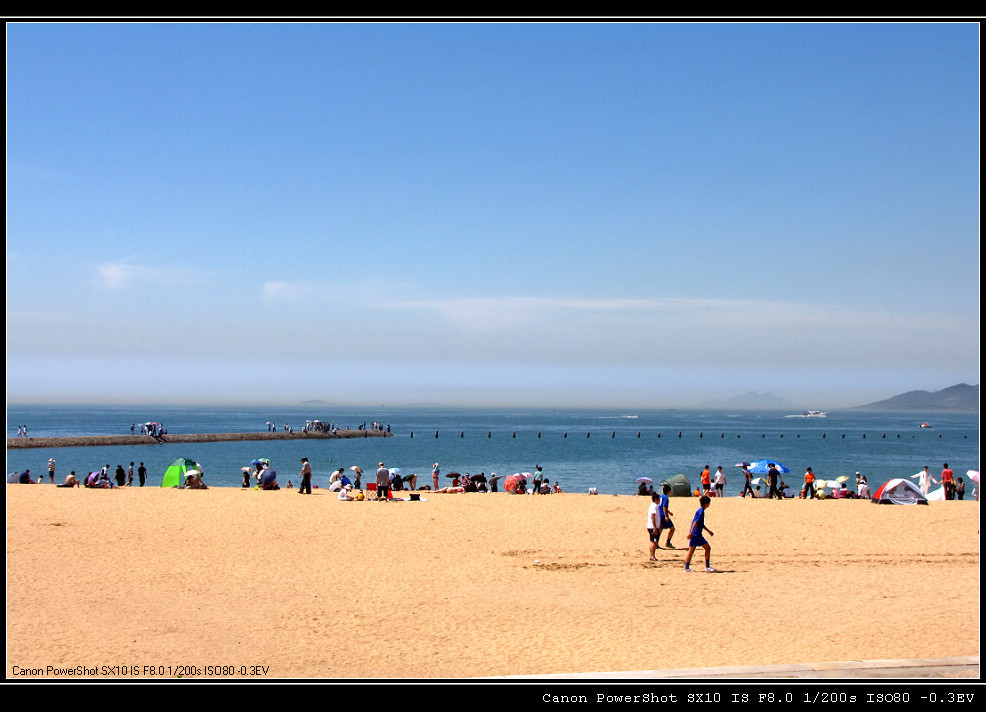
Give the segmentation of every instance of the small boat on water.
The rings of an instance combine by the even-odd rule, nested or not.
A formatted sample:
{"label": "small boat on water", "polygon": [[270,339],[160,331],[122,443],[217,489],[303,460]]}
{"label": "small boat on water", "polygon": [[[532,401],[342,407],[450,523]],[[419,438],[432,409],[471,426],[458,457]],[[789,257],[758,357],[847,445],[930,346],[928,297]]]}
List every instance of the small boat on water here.
{"label": "small boat on water", "polygon": [[804,413],[804,417],[828,417],[827,412],[820,411],[816,410],[811,410]]}
{"label": "small boat on water", "polygon": [[919,426],[922,428],[931,428],[931,426],[928,422],[924,422]]}

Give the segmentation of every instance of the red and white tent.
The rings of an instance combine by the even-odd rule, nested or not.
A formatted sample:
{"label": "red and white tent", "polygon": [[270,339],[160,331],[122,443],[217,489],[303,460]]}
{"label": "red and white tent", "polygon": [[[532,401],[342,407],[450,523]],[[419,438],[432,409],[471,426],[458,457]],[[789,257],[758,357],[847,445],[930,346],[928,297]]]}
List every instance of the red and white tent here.
{"label": "red and white tent", "polygon": [[878,488],[871,499],[871,503],[888,504],[928,504],[928,500],[916,485],[908,479],[897,478],[888,481]]}

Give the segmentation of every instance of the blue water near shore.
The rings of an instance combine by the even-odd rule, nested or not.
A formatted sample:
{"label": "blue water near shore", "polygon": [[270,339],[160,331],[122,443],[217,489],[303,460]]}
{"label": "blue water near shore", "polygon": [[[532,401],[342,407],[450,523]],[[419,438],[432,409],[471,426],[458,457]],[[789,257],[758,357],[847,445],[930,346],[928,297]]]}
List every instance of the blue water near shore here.
{"label": "blue water near shore", "polygon": [[[419,475],[418,484],[430,484],[432,464],[439,461],[443,475],[451,471],[507,475],[542,467],[547,477],[568,492],[584,492],[595,486],[601,494],[635,494],[637,477],[648,476],[656,482],[682,472],[696,485],[703,465],[722,466],[727,475],[726,496],[738,496],[742,483],[735,462],[773,458],[791,469],[788,482],[799,488],[806,466],[824,480],[863,471],[873,488],[891,477],[909,477],[927,464],[936,474],[947,461],[958,477],[979,468],[979,413],[830,412],[828,418],[806,418],[783,412],[731,412],[683,410],[619,411],[407,407],[372,409],[308,407],[53,406],[7,405],[7,438],[16,437],[18,427],[25,424],[31,437],[129,434],[131,424],[160,421],[170,434],[264,432],[268,421],[300,430],[307,420],[317,419],[353,429],[375,420],[389,426],[394,438],[205,443],[7,450],[7,472],[30,470],[33,476],[46,471],[48,458],[56,459],[56,483],[70,471],[87,473],[103,466],[144,462],[149,470],[148,485],[158,486],[169,462],[184,456],[203,464],[209,486],[241,487],[241,468],[260,456],[270,458],[283,486],[290,479],[297,485],[301,456],[312,460],[315,484],[324,487],[333,469],[355,465],[372,474],[379,462]],[[926,420],[932,428],[919,427]]]}

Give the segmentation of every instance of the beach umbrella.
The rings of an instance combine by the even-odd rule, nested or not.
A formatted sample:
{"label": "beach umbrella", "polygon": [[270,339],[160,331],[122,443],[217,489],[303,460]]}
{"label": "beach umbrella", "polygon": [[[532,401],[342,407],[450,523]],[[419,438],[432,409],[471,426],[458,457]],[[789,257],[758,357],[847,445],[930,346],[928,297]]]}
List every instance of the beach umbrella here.
{"label": "beach umbrella", "polygon": [[751,473],[762,474],[768,474],[770,462],[774,464],[776,468],[782,475],[790,472],[789,468],[786,467],[776,460],[768,459],[762,459],[754,462],[750,464],[749,469]]}
{"label": "beach umbrella", "polygon": [[361,468],[357,466],[351,466],[349,469],[359,475],[360,475],[364,474]]}
{"label": "beach umbrella", "polygon": [[749,468],[751,463],[745,462],[735,463],[735,467],[742,468]]}
{"label": "beach umbrella", "polygon": [[849,480],[849,476],[839,476],[841,477],[837,477],[835,481],[840,484]]}
{"label": "beach umbrella", "polygon": [[639,477],[636,479],[636,483],[640,484],[641,483],[645,483],[652,484],[653,482],[652,478],[647,477],[643,476],[645,477]]}
{"label": "beach umbrella", "polygon": [[530,477],[532,477],[531,473],[529,472],[523,472],[525,473],[520,473],[515,476],[519,479],[525,480]]}
{"label": "beach umbrella", "polygon": [[757,478],[751,479],[751,485],[755,487],[764,484],[764,479],[759,477]]}
{"label": "beach umbrella", "polygon": [[392,475],[399,475],[402,473],[401,472],[400,468],[389,468],[389,473]]}
{"label": "beach umbrella", "polygon": [[968,470],[967,475],[974,483],[979,483],[979,472],[974,470]]}

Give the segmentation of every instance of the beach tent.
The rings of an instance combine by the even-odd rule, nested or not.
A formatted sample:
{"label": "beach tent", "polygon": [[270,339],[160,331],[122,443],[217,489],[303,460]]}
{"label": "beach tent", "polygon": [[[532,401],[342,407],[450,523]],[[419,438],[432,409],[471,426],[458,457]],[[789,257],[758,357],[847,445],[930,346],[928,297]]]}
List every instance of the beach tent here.
{"label": "beach tent", "polygon": [[687,477],[681,473],[660,482],[662,491],[665,484],[671,485],[671,491],[668,496],[678,496],[687,497],[692,496],[692,491],[690,483]]}
{"label": "beach tent", "polygon": [[178,487],[183,486],[185,479],[185,475],[187,471],[198,468],[195,462],[186,458],[178,458],[169,465],[164,474],[161,487]]}
{"label": "beach tent", "polygon": [[908,479],[895,478],[888,481],[878,488],[871,499],[871,503],[890,504],[927,504],[928,500],[916,485]]}

